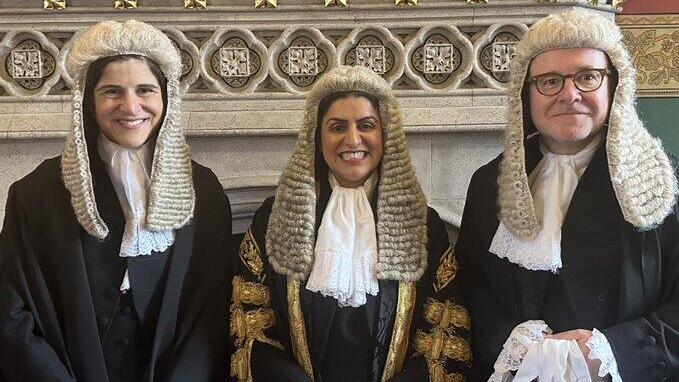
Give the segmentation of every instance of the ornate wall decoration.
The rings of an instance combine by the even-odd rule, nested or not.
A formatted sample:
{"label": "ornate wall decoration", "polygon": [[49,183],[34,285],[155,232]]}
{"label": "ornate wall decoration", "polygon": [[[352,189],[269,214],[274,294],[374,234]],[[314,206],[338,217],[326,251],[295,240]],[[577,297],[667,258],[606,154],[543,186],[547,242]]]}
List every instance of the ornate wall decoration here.
{"label": "ornate wall decoration", "polygon": [[488,0],[466,0],[466,4],[470,4],[483,3],[483,4],[488,3]]}
{"label": "ornate wall decoration", "polygon": [[334,66],[335,60],[335,47],[317,28],[303,28],[299,29],[287,29],[271,46],[269,50],[269,63],[271,67],[271,76],[289,92],[303,92],[308,90],[318,76]]}
{"label": "ornate wall decoration", "polygon": [[418,0],[393,0],[395,1],[395,5],[399,6],[400,5],[412,5],[416,6],[418,4]]}
{"label": "ornate wall decoration", "polygon": [[67,5],[67,4],[66,0],[44,0],[43,5],[44,9],[47,10],[59,10],[66,9]]}
{"label": "ornate wall decoration", "polygon": [[267,57],[267,47],[252,34],[248,29],[238,28],[235,29],[221,29],[215,32],[209,40],[203,44],[200,50],[200,60],[203,64],[201,68],[203,77],[208,81],[219,91],[226,94],[233,93],[243,94],[253,92],[260,83],[267,77],[268,69],[265,61]]}
{"label": "ornate wall decoration", "polygon": [[368,67],[385,78],[391,84],[403,74],[404,68],[404,60],[403,62],[404,51],[403,47],[399,40],[387,29],[383,27],[374,27],[367,29],[354,29],[342,42],[337,49],[337,64],[354,66],[359,65]]}
{"label": "ornate wall decoration", "polygon": [[182,90],[185,91],[197,80],[200,74],[199,59],[199,51],[195,44],[186,37],[183,32],[173,28],[162,29],[163,31],[172,41],[175,46],[179,51],[182,63],[182,71],[180,80]]}
{"label": "ornate wall decoration", "polygon": [[258,8],[262,8],[262,7],[266,8],[268,7],[273,8],[277,8],[277,0],[255,0],[255,7]]}
{"label": "ornate wall decoration", "polygon": [[647,15],[643,16],[619,16],[618,21],[623,30],[623,38],[633,60],[637,73],[637,95],[643,97],[674,97],[679,96],[679,15]]}
{"label": "ornate wall decoration", "polygon": [[207,0],[184,0],[184,8],[187,9],[206,9],[207,7]]}
{"label": "ornate wall decoration", "polygon": [[11,95],[20,96],[42,95],[47,94],[50,89],[59,79],[59,72],[56,58],[59,54],[58,48],[41,33],[30,31],[11,31],[4,36],[0,45],[0,52],[4,52],[1,58],[5,64],[0,74],[0,82]]}
{"label": "ornate wall decoration", "polygon": [[462,81],[472,72],[473,47],[469,39],[453,26],[447,25],[438,25],[420,29],[416,36],[408,42],[405,48],[407,55],[406,73],[412,79],[423,89],[432,90],[451,90],[457,88]]}
{"label": "ornate wall decoration", "polygon": [[524,24],[513,23],[511,24],[496,24],[492,26],[479,38],[474,42],[474,54],[476,58],[474,65],[474,72],[488,87],[500,89],[504,89],[509,79],[509,69],[511,61],[515,53],[516,44],[528,29]]}
{"label": "ornate wall decoration", "polygon": [[61,48],[58,55],[57,60],[57,66],[66,85],[70,88],[74,88],[74,79],[68,70],[66,64],[66,60],[70,51],[72,48],[74,43],[77,39],[82,32],[83,34],[84,28],[74,33],[70,38]]}
{"label": "ornate wall decoration", "polygon": [[114,4],[114,8],[119,9],[136,9],[137,7],[137,0],[116,0]]}
{"label": "ornate wall decoration", "polygon": [[346,7],[347,5],[347,0],[324,0],[324,5],[325,7],[334,6],[339,6]]}

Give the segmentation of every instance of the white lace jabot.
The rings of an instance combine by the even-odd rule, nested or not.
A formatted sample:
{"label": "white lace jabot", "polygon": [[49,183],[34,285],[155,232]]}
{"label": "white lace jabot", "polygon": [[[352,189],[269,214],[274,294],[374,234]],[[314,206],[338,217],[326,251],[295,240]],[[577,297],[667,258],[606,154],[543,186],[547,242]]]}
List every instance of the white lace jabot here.
{"label": "white lace jabot", "polygon": [[335,298],[340,306],[349,306],[356,307],[364,305],[367,300],[366,294],[377,295],[379,288],[375,270],[377,259],[376,229],[372,210],[368,198],[375,186],[377,176],[374,172],[362,187],[346,188],[339,185],[333,176],[329,175],[330,184],[333,190],[322,218],[318,232],[314,252],[314,261],[306,288],[311,291]]}
{"label": "white lace jabot", "polygon": [[125,148],[107,139],[104,135],[100,133],[98,143],[98,152],[105,165],[121,206],[125,219],[125,226],[119,254],[122,257],[131,257],[150,254],[154,251],[163,253],[174,241],[174,231],[149,231],[143,226],[146,215],[147,203],[147,197],[150,186],[150,175],[151,155],[148,143],[136,149]]}
{"label": "white lace jabot", "polygon": [[501,258],[506,258],[511,262],[530,270],[544,270],[556,273],[562,266],[561,257],[561,229],[565,215],[579,180],[593,157],[604,135],[600,134],[581,151],[573,155],[562,155],[550,153],[540,141],[540,147],[543,157],[528,178],[538,220],[542,220],[542,228],[536,237],[530,240],[523,240],[511,233],[501,221],[490,246],[489,251]]}

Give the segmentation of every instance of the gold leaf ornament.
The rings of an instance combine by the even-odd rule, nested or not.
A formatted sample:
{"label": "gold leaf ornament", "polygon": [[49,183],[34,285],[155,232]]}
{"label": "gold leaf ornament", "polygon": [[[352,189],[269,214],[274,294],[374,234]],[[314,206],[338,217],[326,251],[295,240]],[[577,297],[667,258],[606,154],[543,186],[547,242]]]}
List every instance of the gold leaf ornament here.
{"label": "gold leaf ornament", "polygon": [[252,232],[251,228],[247,231],[239,249],[239,254],[240,258],[243,263],[253,275],[255,275],[260,282],[263,281],[264,275],[264,265],[259,248]]}
{"label": "gold leaf ornament", "polygon": [[618,11],[622,11],[623,9],[623,4],[628,0],[613,0],[612,3],[613,8]]}
{"label": "gold leaf ornament", "polygon": [[137,7],[137,0],[116,0],[114,4],[114,8],[119,9],[136,9]]}
{"label": "gold leaf ornament", "polygon": [[255,7],[258,8],[277,8],[277,0],[255,0]]}
{"label": "gold leaf ornament", "polygon": [[444,330],[454,327],[469,330],[471,327],[471,322],[470,317],[466,309],[459,305],[455,304],[448,300],[443,303],[439,302],[432,298],[427,298],[427,301],[424,305],[424,318],[431,324],[437,326]]}
{"label": "gold leaf ornament", "polygon": [[441,330],[436,330],[428,334],[418,330],[416,334],[415,343],[415,348],[418,353],[423,355],[428,362],[438,362],[442,361],[444,357],[460,362],[470,362],[472,359],[472,353],[468,342],[462,338],[457,336],[450,336]]}
{"label": "gold leaf ornament", "polygon": [[206,9],[207,7],[207,0],[184,0],[184,8],[187,9]]}
{"label": "gold leaf ornament", "polygon": [[455,277],[459,266],[456,259],[453,248],[449,246],[442,256],[440,260],[439,266],[436,272],[434,283],[434,288],[435,292],[438,292],[448,285]]}
{"label": "gold leaf ornament", "polygon": [[347,1],[349,0],[324,0],[324,3],[325,7],[335,6],[339,6],[346,7],[347,5]]}
{"label": "gold leaf ornament", "polygon": [[232,282],[233,287],[232,292],[232,300],[234,304],[247,304],[261,306],[269,306],[270,294],[267,287],[259,283],[246,282],[239,276],[235,276]]}
{"label": "gold leaf ornament", "polygon": [[466,4],[470,4],[483,3],[488,3],[488,0],[466,0]]}
{"label": "gold leaf ornament", "polygon": [[395,0],[395,5],[399,6],[400,5],[411,5],[415,6],[418,4],[418,0]]}
{"label": "gold leaf ornament", "polygon": [[57,10],[66,9],[67,3],[66,5],[66,0],[44,0],[43,6],[44,5],[44,10]]}

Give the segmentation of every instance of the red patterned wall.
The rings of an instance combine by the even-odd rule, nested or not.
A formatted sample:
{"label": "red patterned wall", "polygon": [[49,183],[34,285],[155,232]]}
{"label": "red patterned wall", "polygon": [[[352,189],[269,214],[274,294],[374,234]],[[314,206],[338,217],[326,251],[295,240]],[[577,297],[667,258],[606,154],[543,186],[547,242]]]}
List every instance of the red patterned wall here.
{"label": "red patterned wall", "polygon": [[623,5],[623,14],[646,14],[669,13],[679,13],[679,0],[628,0]]}

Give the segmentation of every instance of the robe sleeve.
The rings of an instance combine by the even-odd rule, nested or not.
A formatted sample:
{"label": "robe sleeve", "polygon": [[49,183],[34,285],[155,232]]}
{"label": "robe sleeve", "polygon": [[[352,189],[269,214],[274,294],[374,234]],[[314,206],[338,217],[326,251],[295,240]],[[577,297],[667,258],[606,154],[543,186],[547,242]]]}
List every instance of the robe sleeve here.
{"label": "robe sleeve", "polygon": [[236,275],[233,279],[230,312],[231,317],[230,332],[232,339],[231,376],[233,381],[291,381],[307,381],[309,378],[293,357],[290,351],[283,347],[276,323],[277,319],[275,312],[271,307],[271,294],[267,282],[268,278],[263,249],[265,233],[271,206],[269,199],[256,213],[251,226],[246,233],[240,246],[236,269]]}
{"label": "robe sleeve", "polygon": [[660,298],[655,309],[641,317],[600,330],[606,337],[614,353],[620,375],[625,382],[640,380],[656,381],[679,380],[679,213],[678,208],[675,204],[674,213],[668,216],[663,224],[655,230],[644,233],[644,245],[659,247],[662,267],[659,276]]}
{"label": "robe sleeve", "polygon": [[9,191],[2,232],[0,234],[0,317],[0,374],[8,380],[75,382],[75,378],[70,374],[69,369],[46,338],[43,326],[34,314],[35,306],[29,285],[26,264],[31,264],[36,261],[33,255],[27,231],[27,224],[24,206],[14,184]]}
{"label": "robe sleeve", "polygon": [[414,308],[415,315],[419,313],[420,317],[412,317],[416,327],[410,332],[415,334],[409,341],[411,358],[407,359],[401,371],[390,381],[395,382],[417,381],[444,382],[465,381],[469,374],[472,360],[472,353],[469,342],[470,338],[471,322],[468,312],[464,305],[456,277],[459,268],[455,253],[451,246],[443,223],[436,212],[431,210],[428,218],[429,250],[429,268],[434,272],[427,272],[419,282],[428,283],[417,288],[426,294],[422,300],[423,306]]}
{"label": "robe sleeve", "polygon": [[[485,275],[481,259],[487,253],[484,245],[488,235],[486,231],[493,223],[488,216],[495,216],[496,209],[495,204],[496,196],[491,193],[495,185],[486,179],[491,178],[495,180],[495,176],[488,176],[479,170],[473,175],[468,190],[458,238],[455,247],[455,251],[460,264],[460,272],[459,276],[462,291],[473,322],[473,326],[471,342],[474,360],[471,380],[487,380],[493,371],[493,366],[502,349],[503,345],[514,328],[523,321],[512,312],[506,308],[506,304],[498,299]],[[492,214],[486,209],[493,209]]]}

